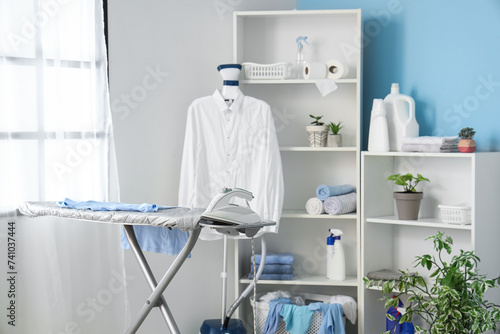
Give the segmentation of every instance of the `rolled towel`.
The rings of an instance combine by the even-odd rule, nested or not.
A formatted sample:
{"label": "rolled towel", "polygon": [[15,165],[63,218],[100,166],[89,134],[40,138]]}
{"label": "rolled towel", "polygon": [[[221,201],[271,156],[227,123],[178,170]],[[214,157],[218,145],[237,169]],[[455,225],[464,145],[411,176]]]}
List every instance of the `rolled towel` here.
{"label": "rolled towel", "polygon": [[[293,280],[294,278],[294,274],[292,273],[288,273],[290,274],[261,274],[260,278],[258,279],[263,280]],[[249,279],[253,279],[254,277],[253,273],[250,273],[248,277]]]}
{"label": "rolled towel", "polygon": [[306,203],[306,210],[308,214],[315,215],[324,214],[325,212],[322,201],[316,197],[314,197],[309,199]]}
{"label": "rolled towel", "polygon": [[[274,264],[268,264],[266,263],[263,270],[262,274],[286,274],[293,273],[293,270],[292,265]],[[253,273],[253,265],[251,265],[250,273]],[[258,264],[256,269],[257,271],[259,270],[259,266]]]}
{"label": "rolled towel", "polygon": [[[274,253],[268,253],[266,256],[265,263],[266,265],[271,264],[282,264],[289,265],[293,264],[294,256],[293,254],[289,253],[284,253],[280,254]],[[261,254],[255,254],[255,261],[257,265],[260,264],[261,260]],[[250,262],[253,264],[253,261]]]}
{"label": "rolled towel", "polygon": [[337,196],[346,194],[351,193],[356,191],[356,188],[353,186],[345,184],[346,185],[331,186],[325,185],[321,185],[317,187],[316,192],[317,198],[323,201],[324,201],[328,198],[333,196]]}
{"label": "rolled towel", "polygon": [[325,210],[328,214],[333,215],[337,215],[344,214],[356,211],[356,193],[350,193],[345,195],[337,196],[330,197],[324,201]]}

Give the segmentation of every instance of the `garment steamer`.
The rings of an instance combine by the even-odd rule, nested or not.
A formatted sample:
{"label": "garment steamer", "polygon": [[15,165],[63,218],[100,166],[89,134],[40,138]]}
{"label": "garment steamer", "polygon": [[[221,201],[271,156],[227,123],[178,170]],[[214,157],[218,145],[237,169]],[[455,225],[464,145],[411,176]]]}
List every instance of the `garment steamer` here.
{"label": "garment steamer", "polygon": [[[245,238],[252,238],[252,254],[254,259],[253,239],[262,227],[275,225],[275,222],[261,220],[258,214],[251,210],[248,204],[253,198],[252,193],[243,189],[228,189],[226,188],[212,200],[205,212],[201,215],[200,225],[206,228],[212,228],[224,236],[223,270],[221,274],[223,286],[222,287],[222,314],[221,319],[215,319],[205,320],[200,329],[200,334],[246,334],[247,332],[241,320],[235,319],[231,319],[232,314],[253,289],[261,274],[265,264],[266,246],[265,241],[263,236],[261,236],[261,246],[262,260],[254,279],[226,312],[227,278],[227,237],[236,238],[242,237]],[[247,206],[230,203],[231,200],[236,200],[236,198],[242,199]]]}

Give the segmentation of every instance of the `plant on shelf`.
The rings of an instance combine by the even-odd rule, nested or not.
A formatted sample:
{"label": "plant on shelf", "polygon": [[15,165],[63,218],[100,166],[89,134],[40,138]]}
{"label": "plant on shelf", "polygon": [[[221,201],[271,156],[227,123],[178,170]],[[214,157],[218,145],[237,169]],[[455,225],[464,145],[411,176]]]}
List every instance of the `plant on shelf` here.
{"label": "plant on shelf", "polygon": [[404,220],[417,220],[421,201],[424,193],[416,191],[416,186],[421,182],[425,181],[430,182],[429,179],[424,177],[420,174],[414,175],[410,173],[404,174],[394,174],[387,177],[387,180],[392,181],[397,185],[402,186],[404,190],[403,192],[394,192],[394,197],[396,200],[397,210],[399,219]]}
{"label": "plant on shelf", "polygon": [[319,116],[309,115],[313,120],[309,126],[306,126],[306,130],[308,134],[309,144],[312,147],[325,147],[327,143],[328,127],[320,119],[324,116]]}
{"label": "plant on shelf", "polygon": [[460,152],[465,153],[471,153],[475,151],[476,147],[476,143],[473,138],[476,132],[473,128],[467,127],[462,129],[461,129],[458,135],[461,138],[458,144],[458,148]]}
{"label": "plant on shelf", "polygon": [[[449,262],[445,253],[451,254],[453,242],[452,238],[439,232],[425,240],[433,240],[435,255],[427,254],[415,257],[415,267],[420,266],[428,271],[433,282],[428,283],[421,275],[404,271],[400,271],[402,275],[396,280],[386,281],[382,284],[383,299],[386,307],[397,307],[400,296],[407,295],[410,305],[406,307],[406,313],[399,319],[399,323],[412,322],[415,316],[421,317],[426,324],[426,329],[420,326],[415,326],[415,333],[448,334],[478,334],[491,330],[496,331],[500,322],[500,306],[485,300],[485,293],[488,288],[500,288],[500,276],[490,280],[484,275],[480,274],[477,269],[480,259],[473,251],[460,250],[459,254],[453,256]],[[366,287],[379,286],[383,281],[364,279]],[[395,321],[394,317],[388,315],[388,320]]]}
{"label": "plant on shelf", "polygon": [[337,123],[331,122],[327,125],[331,133],[328,135],[327,144],[328,147],[341,147],[342,145],[342,135],[338,133],[343,127],[341,120]]}

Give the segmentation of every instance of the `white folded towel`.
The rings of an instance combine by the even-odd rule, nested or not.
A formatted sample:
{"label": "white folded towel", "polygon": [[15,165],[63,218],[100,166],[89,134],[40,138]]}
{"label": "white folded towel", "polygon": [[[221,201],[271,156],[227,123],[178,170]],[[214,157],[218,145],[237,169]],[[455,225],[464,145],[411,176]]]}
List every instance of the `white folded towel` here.
{"label": "white folded towel", "polygon": [[401,147],[401,151],[406,152],[429,152],[427,153],[434,152],[440,152],[441,150],[442,145],[440,144],[402,144]]}
{"label": "white folded towel", "polygon": [[309,199],[306,203],[306,210],[308,214],[315,215],[324,214],[325,212],[324,208],[323,203],[321,200],[316,197],[314,197]]}
{"label": "white folded towel", "polygon": [[326,213],[333,215],[337,215],[344,214],[356,211],[356,193],[354,192],[348,194],[337,196],[330,197],[326,199],[323,203]]}
{"label": "white folded towel", "polygon": [[404,137],[401,139],[401,143],[404,144],[416,144],[433,145],[437,145],[452,144],[457,143],[460,139],[459,137],[455,136],[448,137],[426,136],[421,136],[419,137]]}
{"label": "white folded towel", "polygon": [[357,303],[354,299],[354,298],[350,296],[340,295],[334,295],[329,299],[330,304],[336,303],[340,303],[342,305],[344,314],[349,321],[353,324],[357,323],[356,322],[357,316]]}

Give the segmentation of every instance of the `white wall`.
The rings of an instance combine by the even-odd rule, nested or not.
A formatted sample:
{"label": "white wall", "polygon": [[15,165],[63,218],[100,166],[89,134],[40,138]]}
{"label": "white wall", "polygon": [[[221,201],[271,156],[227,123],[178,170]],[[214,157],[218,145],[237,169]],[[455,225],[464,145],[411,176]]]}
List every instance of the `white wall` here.
{"label": "white wall", "polygon": [[[109,0],[108,8],[109,22],[109,60],[111,97],[122,202],[151,202],[170,205],[177,203],[177,194],[187,107],[195,98],[212,94],[216,88],[221,88],[221,80],[216,69],[219,64],[232,63],[232,11],[237,10],[262,10],[295,9],[295,0],[228,0],[154,1]],[[219,277],[222,253],[222,242],[200,242],[165,294],[182,333],[196,333],[204,319],[218,318],[220,314],[221,281]],[[126,261],[127,273],[134,277],[129,288],[131,315],[135,316],[149,294],[148,288],[131,252],[126,250]],[[158,280],[172,262],[174,257],[147,252],[147,257]],[[167,332],[165,323],[156,308],[145,322],[139,333]],[[234,285],[229,284],[229,301],[234,300]],[[230,259],[230,274],[234,271]]]}

